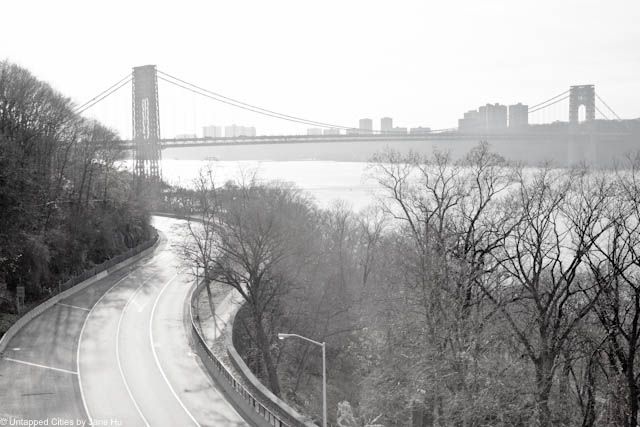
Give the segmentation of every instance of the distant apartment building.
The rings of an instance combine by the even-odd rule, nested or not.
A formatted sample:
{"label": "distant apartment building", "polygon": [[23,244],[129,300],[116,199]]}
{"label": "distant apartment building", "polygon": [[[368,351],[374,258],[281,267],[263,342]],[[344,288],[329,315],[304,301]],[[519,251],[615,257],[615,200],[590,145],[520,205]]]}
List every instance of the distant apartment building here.
{"label": "distant apartment building", "polygon": [[380,119],[380,127],[381,133],[387,133],[393,130],[393,122],[392,118],[388,117],[384,117]]}
{"label": "distant apartment building", "polygon": [[322,135],[322,129],[320,128],[308,128],[307,131],[307,135]]}
{"label": "distant apartment building", "polygon": [[528,127],[528,105],[524,105],[521,103],[509,106],[509,123],[508,125],[510,129],[522,129]]}
{"label": "distant apartment building", "polygon": [[193,139],[197,138],[197,135],[194,133],[188,133],[183,134],[179,134],[175,135],[175,139]]}
{"label": "distant apartment building", "polygon": [[224,136],[223,135],[223,130],[221,126],[217,126],[212,125],[203,127],[203,136],[206,137],[210,137],[215,138]]}
{"label": "distant apartment building", "polygon": [[487,104],[478,108],[478,110],[473,110],[466,112],[462,118],[458,122],[458,127],[461,132],[475,132],[496,131],[505,130],[507,127],[507,121],[508,113],[507,106],[496,103],[497,104]]}
{"label": "distant apartment building", "polygon": [[360,133],[372,133],[373,129],[372,122],[372,120],[368,118],[364,118],[359,120],[359,127]]}
{"label": "distant apartment building", "polygon": [[350,128],[346,130],[346,135],[358,135],[359,133],[359,129],[354,128]]}
{"label": "distant apartment building", "polygon": [[411,128],[409,132],[412,135],[422,135],[431,133],[431,128],[429,127],[418,127],[414,128]]}
{"label": "distant apartment building", "polygon": [[476,110],[470,110],[464,113],[463,118],[458,119],[458,130],[461,132],[470,132],[479,130],[481,127],[481,122],[479,118],[479,112]]}
{"label": "distant apartment building", "polygon": [[250,127],[237,125],[233,124],[225,127],[225,137],[242,137],[240,136],[251,137],[256,136],[256,131],[255,127]]}
{"label": "distant apartment building", "polygon": [[329,128],[323,130],[323,135],[340,135],[340,129],[336,128]]}
{"label": "distant apartment building", "polygon": [[394,127],[390,132],[393,134],[401,135],[405,135],[408,133],[408,129],[405,127]]}
{"label": "distant apartment building", "polygon": [[496,103],[497,104],[487,104],[484,106],[479,107],[478,112],[479,110],[480,119],[484,121],[487,130],[503,130],[507,128],[508,111],[507,106]]}

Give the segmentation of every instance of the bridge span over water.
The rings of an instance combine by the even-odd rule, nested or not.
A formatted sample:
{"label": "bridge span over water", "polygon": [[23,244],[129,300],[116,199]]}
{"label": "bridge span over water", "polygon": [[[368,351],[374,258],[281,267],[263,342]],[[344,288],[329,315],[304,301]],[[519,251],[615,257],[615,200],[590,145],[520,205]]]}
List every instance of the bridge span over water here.
{"label": "bridge span over water", "polygon": [[[429,155],[435,150],[450,152],[455,159],[461,157],[481,141],[487,141],[493,150],[507,159],[529,165],[534,165],[549,161],[558,166],[570,166],[577,163],[584,162],[603,167],[612,167],[628,153],[640,150],[640,133],[605,132],[575,133],[562,132],[547,133],[468,134],[453,132],[445,132],[437,134],[417,135],[349,135],[317,136],[295,135],[226,138],[162,139],[160,144],[163,159],[192,160],[205,160],[213,158],[220,160],[273,160],[277,161],[298,160],[352,161],[359,162],[369,161],[373,155],[389,148],[405,153],[411,151]],[[127,141],[130,157],[135,158],[135,145]]]}
{"label": "bridge span over water", "polygon": [[[567,91],[527,108],[526,117],[566,100],[569,101],[569,122],[551,121],[544,129],[533,126],[516,126],[509,128],[489,126],[489,116],[472,126],[461,126],[457,129],[441,129],[427,133],[388,133],[339,125],[311,120],[266,109],[225,96],[158,70],[154,64],[134,68],[132,73],[78,109],[80,114],[131,82],[132,88],[132,138],[123,142],[133,158],[133,172],[140,182],[161,180],[161,158],[201,158],[214,157],[224,159],[280,160],[307,159],[363,161],[387,146],[392,146],[400,151],[412,150],[429,153],[435,148],[451,151],[455,155],[466,152],[480,141],[487,141],[506,158],[531,164],[551,160],[562,166],[584,161],[603,166],[607,166],[626,153],[639,150],[640,122],[626,123],[600,98],[593,85],[571,86]],[[289,135],[210,137],[161,138],[158,80],[216,102],[264,116],[326,130],[322,135]],[[609,118],[596,104],[597,99],[619,120],[613,120],[607,125]],[[596,117],[596,111],[605,119],[600,124]],[[579,119],[581,108],[585,111],[584,122]],[[492,128],[497,129],[494,133],[489,133]]]}
{"label": "bridge span over water", "polygon": [[[298,144],[311,143],[342,143],[365,142],[395,142],[418,141],[463,140],[479,141],[488,139],[495,140],[543,140],[551,138],[568,137],[568,133],[512,133],[486,133],[482,134],[464,133],[454,131],[419,134],[371,134],[349,135],[279,135],[257,136],[217,137],[171,138],[158,139],[161,148],[196,147],[240,145]],[[124,148],[133,150],[137,147],[133,140],[123,140]],[[627,133],[605,133],[610,137],[624,137]]]}

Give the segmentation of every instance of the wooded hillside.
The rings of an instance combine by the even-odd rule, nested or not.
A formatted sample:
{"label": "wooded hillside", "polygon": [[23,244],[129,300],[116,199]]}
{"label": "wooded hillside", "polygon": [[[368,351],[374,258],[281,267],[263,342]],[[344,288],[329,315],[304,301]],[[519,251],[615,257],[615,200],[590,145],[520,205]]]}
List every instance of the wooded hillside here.
{"label": "wooded hillside", "polygon": [[58,283],[147,239],[150,235],[149,216],[144,204],[132,193],[132,176],[115,165],[123,153],[118,134],[97,122],[85,119],[77,114],[70,100],[20,66],[5,61],[0,63],[0,282],[1,312],[14,311],[12,297],[17,285],[26,287],[27,300],[36,300],[56,291]]}

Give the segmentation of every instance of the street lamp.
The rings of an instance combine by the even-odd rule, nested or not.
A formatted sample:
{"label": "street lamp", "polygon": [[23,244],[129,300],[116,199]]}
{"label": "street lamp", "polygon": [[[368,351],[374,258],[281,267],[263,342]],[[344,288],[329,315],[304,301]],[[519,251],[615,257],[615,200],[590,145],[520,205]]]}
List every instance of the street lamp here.
{"label": "street lamp", "polygon": [[278,333],[278,338],[283,341],[285,338],[294,337],[299,338],[306,341],[319,346],[322,348],[322,354],[323,376],[323,427],[327,427],[327,410],[326,387],[326,342],[319,342],[303,336],[296,334]]}

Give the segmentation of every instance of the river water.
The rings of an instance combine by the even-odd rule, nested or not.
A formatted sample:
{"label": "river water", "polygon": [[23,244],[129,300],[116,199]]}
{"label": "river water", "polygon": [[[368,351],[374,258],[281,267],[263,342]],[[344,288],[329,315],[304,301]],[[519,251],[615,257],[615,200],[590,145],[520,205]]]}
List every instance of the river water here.
{"label": "river water", "polygon": [[255,161],[251,160],[233,161],[214,161],[165,159],[161,161],[162,174],[164,179],[167,183],[191,187],[200,170],[210,165],[214,171],[214,178],[218,186],[229,180],[238,180],[244,175],[257,173],[257,177],[261,182],[276,181],[283,181],[292,183],[312,197],[318,205],[324,208],[330,207],[337,199],[345,202],[353,209],[358,211],[375,202],[376,195],[380,193],[377,185],[369,176],[366,162],[323,161],[317,160],[295,161]]}

